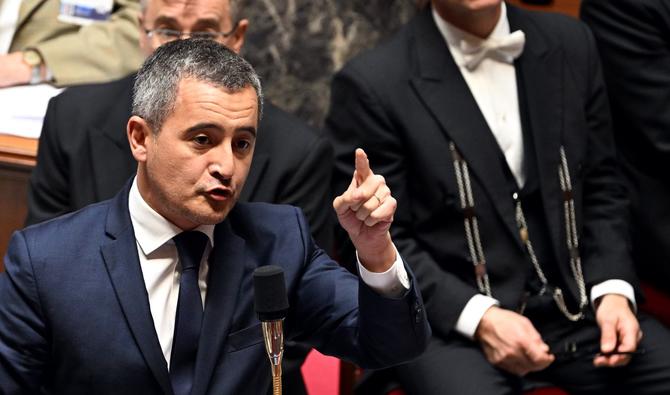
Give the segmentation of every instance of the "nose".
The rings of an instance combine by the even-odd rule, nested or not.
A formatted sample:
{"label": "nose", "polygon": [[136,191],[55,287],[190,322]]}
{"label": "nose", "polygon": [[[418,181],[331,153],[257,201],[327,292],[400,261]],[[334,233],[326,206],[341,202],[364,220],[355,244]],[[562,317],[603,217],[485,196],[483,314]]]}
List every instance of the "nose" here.
{"label": "nose", "polygon": [[211,156],[209,161],[208,170],[211,176],[217,179],[225,185],[228,185],[234,174],[235,170],[235,164],[234,155],[229,146],[222,146],[215,150],[210,151]]}

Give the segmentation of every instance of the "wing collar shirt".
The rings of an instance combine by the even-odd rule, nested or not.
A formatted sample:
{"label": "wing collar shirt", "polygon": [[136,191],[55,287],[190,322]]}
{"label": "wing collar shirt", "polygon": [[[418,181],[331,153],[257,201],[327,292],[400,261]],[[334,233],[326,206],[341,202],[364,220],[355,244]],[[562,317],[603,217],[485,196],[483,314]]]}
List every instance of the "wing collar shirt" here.
{"label": "wing collar shirt", "polygon": [[[490,35],[484,39],[475,36],[452,25],[440,17],[433,8],[432,15],[437,27],[447,44],[448,48],[479,108],[496,140],[519,187],[523,187],[526,179],[523,169],[523,139],[518,100],[518,94],[514,56],[483,56],[474,65],[469,56],[469,48],[486,46],[488,41],[503,39],[511,34],[507,15],[506,5],[503,1],[499,20]],[[469,300],[460,315],[455,326],[455,330],[466,337],[473,338],[480,321],[486,311],[492,306],[500,304],[496,299],[478,293]],[[635,307],[635,298],[632,286],[623,280],[608,280],[591,288],[591,303],[603,295],[611,293],[620,294],[628,298]],[[518,35],[523,34],[519,31],[512,33]]]}
{"label": "wing collar shirt", "polygon": [[[149,300],[150,308],[156,332],[166,361],[169,367],[174,331],[175,320],[180,284],[180,270],[178,270],[178,253],[172,238],[183,231],[180,228],[168,221],[149,206],[142,197],[137,186],[137,179],[134,179],[129,194],[129,211],[135,235],[139,260]],[[388,271],[381,273],[369,272],[358,262],[361,279],[371,288],[383,296],[394,298],[401,297],[409,288],[409,280],[402,260],[396,249],[396,260]],[[208,257],[214,245],[214,225],[201,225],[195,229],[207,235],[209,240],[200,265],[199,282],[203,307],[207,293]]]}

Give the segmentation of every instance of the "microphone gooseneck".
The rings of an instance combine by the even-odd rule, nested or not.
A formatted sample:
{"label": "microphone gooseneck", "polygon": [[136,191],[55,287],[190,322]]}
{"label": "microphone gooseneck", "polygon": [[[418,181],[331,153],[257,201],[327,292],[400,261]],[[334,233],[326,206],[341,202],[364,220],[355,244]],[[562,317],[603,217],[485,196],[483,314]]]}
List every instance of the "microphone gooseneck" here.
{"label": "microphone gooseneck", "polygon": [[271,363],[273,384],[273,395],[281,395],[282,391],[281,378],[281,365],[283,354],[283,322],[289,307],[284,279],[284,273],[281,267],[274,265],[258,267],[253,274],[255,310],[261,322],[266,351]]}

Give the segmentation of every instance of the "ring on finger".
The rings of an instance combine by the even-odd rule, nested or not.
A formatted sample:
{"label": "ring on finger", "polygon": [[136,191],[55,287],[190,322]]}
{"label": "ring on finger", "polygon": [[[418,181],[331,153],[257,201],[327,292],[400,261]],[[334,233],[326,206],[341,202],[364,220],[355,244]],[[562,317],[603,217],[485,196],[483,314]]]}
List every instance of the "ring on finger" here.
{"label": "ring on finger", "polygon": [[380,199],[377,195],[374,195],[372,196],[378,200],[378,205],[381,205],[382,203],[381,197]]}

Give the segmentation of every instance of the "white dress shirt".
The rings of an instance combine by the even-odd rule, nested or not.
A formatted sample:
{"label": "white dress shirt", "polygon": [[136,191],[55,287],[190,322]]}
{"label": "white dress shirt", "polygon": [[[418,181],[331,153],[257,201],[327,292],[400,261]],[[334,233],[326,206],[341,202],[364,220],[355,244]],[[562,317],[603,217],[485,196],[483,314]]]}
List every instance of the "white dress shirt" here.
{"label": "white dress shirt", "polygon": [[20,8],[21,4],[21,0],[2,0],[0,3],[0,54],[7,54],[11,45],[18,21]]}
{"label": "white dress shirt", "polygon": [[[462,49],[466,46],[475,46],[489,39],[510,35],[510,28],[506,13],[506,6],[503,1],[500,18],[488,38],[482,39],[455,27],[440,17],[433,8],[432,15],[438,29],[446,41],[449,50],[474,97],[479,108],[505,157],[506,161],[520,188],[524,185],[526,179],[523,163],[524,159],[523,142],[515,67],[511,59],[504,60],[492,57],[485,57],[478,66],[472,69],[467,69]],[[466,337],[473,338],[480,321],[486,311],[492,306],[500,304],[496,299],[478,293],[469,300],[460,315],[455,326],[455,330]],[[624,280],[609,280],[591,287],[591,302],[608,293],[621,294],[629,299],[635,307],[634,288]]]}
{"label": "white dress shirt", "polygon": [[[173,338],[176,312],[179,292],[180,276],[178,253],[172,238],[183,231],[163,217],[150,207],[141,196],[135,179],[129,192],[129,211],[135,235],[140,265],[149,299],[150,309],[163,354],[169,367]],[[362,280],[369,286],[380,294],[387,297],[401,297],[409,288],[409,281],[400,255],[396,252],[396,260],[391,268],[383,273],[368,272],[359,262],[359,269]],[[204,252],[200,265],[199,284],[203,306],[207,296],[207,276],[209,268],[207,259],[214,245],[214,225],[202,225],[194,229],[202,232],[208,236],[209,242]]]}

